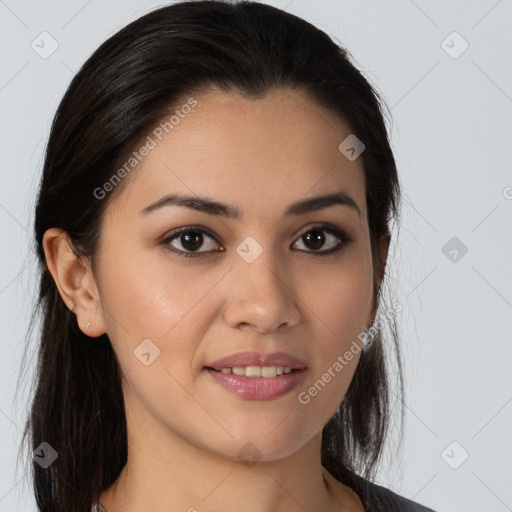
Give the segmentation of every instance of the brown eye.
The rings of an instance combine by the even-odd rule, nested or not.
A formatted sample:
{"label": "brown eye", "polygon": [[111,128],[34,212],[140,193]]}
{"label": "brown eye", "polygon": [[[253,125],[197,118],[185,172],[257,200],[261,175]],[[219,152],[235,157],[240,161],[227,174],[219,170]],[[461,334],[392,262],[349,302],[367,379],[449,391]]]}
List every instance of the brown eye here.
{"label": "brown eye", "polygon": [[[172,233],[161,242],[170,252],[186,257],[196,257],[203,256],[215,251],[215,244],[220,245],[212,231],[204,227],[189,226],[176,230]],[[352,238],[339,229],[328,226],[315,226],[302,234],[296,243],[302,240],[306,249],[300,249],[300,252],[308,252],[320,256],[338,253],[345,245],[352,241]],[[210,240],[210,247],[203,250],[198,250],[205,246],[205,238]],[[321,250],[326,244],[331,246],[329,249]],[[226,250],[222,248],[216,252],[222,252]],[[338,239],[338,243],[333,243]]]}
{"label": "brown eye", "polygon": [[[214,249],[216,244],[218,243],[213,235],[205,228],[184,227],[178,230],[163,240],[162,244],[166,246],[172,245],[168,249],[172,252],[186,257],[195,256],[205,252],[210,252],[212,248]],[[212,246],[203,251],[197,250],[203,246],[205,242],[205,237],[216,243],[210,244]],[[176,242],[182,247],[177,247],[170,242]]]}
{"label": "brown eye", "polygon": [[325,242],[326,238],[322,231],[323,230],[311,230],[306,233],[308,234],[303,235],[302,238],[305,242],[306,246],[312,249],[321,249]]}
{"label": "brown eye", "polygon": [[190,231],[180,235],[178,239],[182,245],[186,250],[197,251],[203,243],[203,234],[198,231]]}
{"label": "brown eye", "polygon": [[[303,252],[310,252],[315,253],[320,256],[323,255],[334,254],[338,252],[353,239],[341,230],[325,226],[315,226],[302,234],[298,241],[302,240],[307,249],[312,249]],[[322,251],[318,251],[327,243],[329,246],[334,240],[339,240],[339,243],[328,249]],[[327,233],[327,236],[326,236],[322,233]]]}

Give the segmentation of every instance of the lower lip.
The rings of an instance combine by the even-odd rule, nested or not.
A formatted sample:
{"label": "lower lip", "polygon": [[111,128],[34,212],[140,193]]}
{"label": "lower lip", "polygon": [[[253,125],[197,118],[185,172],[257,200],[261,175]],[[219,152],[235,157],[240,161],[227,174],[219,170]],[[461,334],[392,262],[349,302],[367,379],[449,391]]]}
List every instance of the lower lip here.
{"label": "lower lip", "polygon": [[306,369],[295,370],[287,374],[283,374],[276,377],[249,377],[219,372],[211,369],[205,368],[206,372],[214,378],[224,388],[245,399],[252,400],[271,400],[279,397],[289,392],[299,384],[303,377]]}

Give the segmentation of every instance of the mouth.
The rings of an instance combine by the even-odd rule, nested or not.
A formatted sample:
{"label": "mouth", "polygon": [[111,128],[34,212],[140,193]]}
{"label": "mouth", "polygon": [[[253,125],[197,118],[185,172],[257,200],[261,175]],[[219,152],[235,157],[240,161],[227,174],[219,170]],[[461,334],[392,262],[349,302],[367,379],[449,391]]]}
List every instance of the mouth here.
{"label": "mouth", "polygon": [[282,366],[274,366],[262,366],[232,367],[215,368],[213,367],[205,366],[204,369],[210,370],[225,374],[231,374],[253,378],[271,378],[299,371],[302,369]]}
{"label": "mouth", "polygon": [[206,365],[203,370],[212,377],[215,382],[225,389],[236,395],[240,398],[248,400],[273,400],[288,393],[302,381],[307,368],[296,368],[277,366],[271,366],[261,367],[257,366],[214,368]]}

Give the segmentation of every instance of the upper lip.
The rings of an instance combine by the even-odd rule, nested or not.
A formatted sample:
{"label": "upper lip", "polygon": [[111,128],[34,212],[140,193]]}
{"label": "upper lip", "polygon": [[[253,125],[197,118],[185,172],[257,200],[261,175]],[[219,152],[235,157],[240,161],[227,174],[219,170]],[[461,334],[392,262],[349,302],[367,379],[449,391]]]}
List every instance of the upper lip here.
{"label": "upper lip", "polygon": [[284,352],[263,353],[254,351],[246,351],[233,354],[222,358],[204,366],[218,370],[222,368],[242,367],[251,366],[278,366],[289,367],[292,369],[302,369],[306,368],[306,364],[298,358]]}

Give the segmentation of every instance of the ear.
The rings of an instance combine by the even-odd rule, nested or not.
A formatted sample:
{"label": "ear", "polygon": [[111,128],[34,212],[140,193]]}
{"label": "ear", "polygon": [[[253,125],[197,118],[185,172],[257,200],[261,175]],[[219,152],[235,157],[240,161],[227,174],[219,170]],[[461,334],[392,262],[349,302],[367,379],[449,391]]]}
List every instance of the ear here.
{"label": "ear", "polygon": [[102,306],[95,280],[88,261],[83,261],[76,256],[72,249],[72,243],[67,233],[61,229],[55,228],[50,228],[44,234],[42,243],[48,268],[55,282],[62,299],[68,308],[76,314],[79,327],[87,336],[98,337],[106,332]]}
{"label": "ear", "polygon": [[384,274],[388,253],[391,237],[388,233],[380,236],[378,247],[378,252],[374,268],[374,281],[373,304],[371,312],[370,321],[374,321],[377,311],[377,297],[380,285]]}

